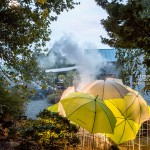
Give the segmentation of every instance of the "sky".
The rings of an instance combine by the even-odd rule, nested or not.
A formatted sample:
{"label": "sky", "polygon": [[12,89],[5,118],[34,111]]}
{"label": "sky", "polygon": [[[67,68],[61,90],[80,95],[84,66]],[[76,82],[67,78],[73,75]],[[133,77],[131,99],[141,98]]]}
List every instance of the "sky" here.
{"label": "sky", "polygon": [[61,15],[58,16],[58,20],[56,22],[52,22],[51,27],[52,32],[50,37],[51,39],[50,43],[48,43],[48,47],[52,47],[53,44],[63,36],[69,36],[80,45],[83,49],[87,49],[87,48],[91,49],[95,49],[95,48],[99,49],[104,48],[110,48],[108,45],[104,44],[101,43],[100,35],[101,36],[107,37],[107,33],[106,32],[100,23],[101,18],[102,19],[105,19],[107,16],[106,12],[99,6],[98,6],[94,0],[80,0],[80,5],[76,6],[75,7],[73,10],[69,10],[68,12],[62,12]]}

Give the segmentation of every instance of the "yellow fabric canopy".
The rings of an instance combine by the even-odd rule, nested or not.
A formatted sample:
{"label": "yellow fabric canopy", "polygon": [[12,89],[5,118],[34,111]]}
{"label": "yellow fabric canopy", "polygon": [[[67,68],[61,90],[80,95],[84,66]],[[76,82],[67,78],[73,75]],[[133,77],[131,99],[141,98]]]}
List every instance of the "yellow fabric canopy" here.
{"label": "yellow fabric canopy", "polygon": [[87,93],[95,95],[95,96],[98,95],[98,98],[102,100],[117,98],[123,98],[126,94],[130,92],[126,87],[125,85],[121,84],[118,82],[111,80],[97,80],[93,82],[92,82],[87,85],[81,90],[83,93]]}
{"label": "yellow fabric canopy", "polygon": [[114,134],[107,134],[107,136],[111,138],[116,144],[120,144],[126,141],[128,141],[134,139],[136,139],[135,138],[142,123],[149,119],[150,118],[148,106],[146,102],[141,96],[138,92],[129,92],[124,98],[116,99],[111,99],[103,101],[105,102],[105,103],[113,113],[117,120],[117,122],[114,130]]}
{"label": "yellow fabric canopy", "polygon": [[55,104],[50,106],[46,109],[52,112],[58,112],[58,103]]}
{"label": "yellow fabric canopy", "polygon": [[115,100],[106,100],[105,102],[106,104],[112,111],[117,120],[116,127],[115,125],[114,133],[112,134],[106,134],[106,136],[112,139],[116,144],[120,144],[122,143],[136,138],[136,136],[139,130],[141,125],[137,123],[128,117],[127,113],[122,113],[121,109],[123,110],[127,109],[125,107],[125,103],[124,99],[117,99]]}
{"label": "yellow fabric canopy", "polygon": [[75,92],[77,93],[72,93],[60,101],[64,109],[66,117],[80,126],[84,128],[91,133],[113,133],[116,122],[116,120],[113,114],[110,110],[105,104],[104,102],[98,99],[94,96],[90,94],[80,93],[82,92]]}

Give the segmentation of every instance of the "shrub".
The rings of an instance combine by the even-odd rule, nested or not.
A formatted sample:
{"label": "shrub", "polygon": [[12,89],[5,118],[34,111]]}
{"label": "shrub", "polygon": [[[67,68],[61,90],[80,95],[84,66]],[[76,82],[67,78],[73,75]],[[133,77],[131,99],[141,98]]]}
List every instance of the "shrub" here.
{"label": "shrub", "polygon": [[74,148],[78,143],[79,145],[79,140],[76,134],[78,131],[78,129],[76,125],[70,123],[70,121],[66,118],[61,116],[57,113],[53,113],[47,110],[43,110],[45,111],[40,112],[38,116],[41,119],[37,120],[28,120],[24,125],[21,131],[22,131],[21,134],[24,140],[25,141],[29,142],[30,141],[37,143],[39,148],[44,150],[45,149],[56,150],[60,150],[64,149],[65,145],[73,146]]}
{"label": "shrub", "polygon": [[61,90],[57,90],[56,92],[55,90],[55,93],[48,95],[48,99],[49,99],[51,103],[56,103],[60,100],[62,93],[62,91]]}
{"label": "shrub", "polygon": [[18,116],[23,114],[24,112],[24,107],[25,109],[24,105],[26,100],[27,100],[23,93],[19,89],[15,88],[9,88],[9,85],[8,87],[0,77],[0,113],[1,111],[0,117],[4,118],[2,119],[14,118],[18,117]]}

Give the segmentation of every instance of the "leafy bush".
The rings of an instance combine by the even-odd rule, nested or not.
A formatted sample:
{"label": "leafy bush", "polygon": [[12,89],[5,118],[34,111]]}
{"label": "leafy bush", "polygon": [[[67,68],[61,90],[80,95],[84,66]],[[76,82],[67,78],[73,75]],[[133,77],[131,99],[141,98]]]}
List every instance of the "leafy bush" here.
{"label": "leafy bush", "polygon": [[51,103],[56,103],[60,100],[62,93],[62,91],[61,90],[57,90],[56,92],[55,90],[55,93],[48,95],[48,99],[49,99]]}
{"label": "leafy bush", "polygon": [[79,140],[76,134],[78,131],[78,129],[76,125],[70,123],[70,121],[66,118],[61,116],[57,113],[53,113],[47,110],[43,110],[45,111],[40,112],[38,116],[41,119],[37,120],[29,120],[25,123],[21,129],[21,133],[22,137],[26,143],[24,142],[21,147],[22,148],[30,141],[35,143],[38,144],[39,149],[43,149],[43,150],[47,149],[52,150],[60,150],[64,149],[65,145],[69,145],[75,147],[79,142]]}
{"label": "leafy bush", "polygon": [[8,88],[10,87],[6,85],[4,81],[0,78],[0,113],[1,111],[0,117],[4,118],[3,119],[7,118],[8,120],[8,116],[11,117],[15,118],[24,113],[24,108],[25,108],[24,106],[26,99],[25,95],[18,89],[16,88]]}

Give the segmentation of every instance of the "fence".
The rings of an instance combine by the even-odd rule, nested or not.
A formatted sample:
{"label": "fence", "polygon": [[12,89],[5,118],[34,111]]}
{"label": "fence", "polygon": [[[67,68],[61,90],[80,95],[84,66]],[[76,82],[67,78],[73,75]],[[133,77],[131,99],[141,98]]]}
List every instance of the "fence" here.
{"label": "fence", "polygon": [[116,146],[112,141],[103,134],[89,134],[86,130],[82,129],[78,132],[78,136],[80,139],[80,144],[76,147],[67,147],[67,146],[63,149],[68,150],[149,150],[150,148],[150,120],[149,120],[145,122],[144,122],[141,127],[138,134],[137,133],[136,139],[126,142]]}

